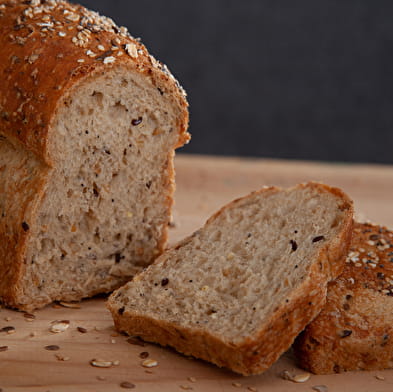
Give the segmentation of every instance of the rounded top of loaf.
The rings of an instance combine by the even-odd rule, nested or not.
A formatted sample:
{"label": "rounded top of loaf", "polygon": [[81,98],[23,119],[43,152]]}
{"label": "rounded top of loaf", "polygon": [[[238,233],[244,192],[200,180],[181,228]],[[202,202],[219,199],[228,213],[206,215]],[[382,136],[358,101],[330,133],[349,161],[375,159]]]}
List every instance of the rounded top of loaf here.
{"label": "rounded top of loaf", "polygon": [[157,89],[157,93],[172,102],[178,114],[178,127],[179,137],[177,148],[189,140],[188,128],[188,112],[185,92],[169,71],[167,67],[152,57],[142,43],[130,35],[125,27],[119,27],[109,18],[102,16],[79,5],[75,5],[62,0],[0,0],[0,71],[2,79],[0,90],[0,132],[12,141],[19,142],[51,166],[51,159],[48,149],[48,132],[53,118],[61,101],[80,80],[104,73],[110,68],[117,67],[124,68],[124,72],[133,71],[146,77]]}

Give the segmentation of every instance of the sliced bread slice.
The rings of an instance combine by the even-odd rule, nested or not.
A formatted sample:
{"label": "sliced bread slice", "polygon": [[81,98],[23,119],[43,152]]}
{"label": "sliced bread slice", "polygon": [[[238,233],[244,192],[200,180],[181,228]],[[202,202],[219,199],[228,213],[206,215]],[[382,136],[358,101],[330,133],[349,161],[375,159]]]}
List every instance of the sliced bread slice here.
{"label": "sliced bread slice", "polygon": [[118,330],[139,336],[148,341],[171,346],[180,352],[203,359],[245,375],[256,374],[264,371],[290,346],[295,338],[319,312],[325,303],[327,282],[338,275],[342,270],[351,235],[353,209],[351,200],[340,190],[316,183],[311,183],[288,189],[266,188],[230,203],[210,218],[204,227],[158,258],[156,262],[111,296],[108,303]]}
{"label": "sliced bread slice", "polygon": [[393,368],[393,287],[392,283],[393,269],[393,232],[383,227],[369,224],[356,223],[354,227],[352,243],[345,268],[340,277],[328,285],[327,303],[320,314],[296,340],[295,351],[301,366],[317,374],[337,373],[352,370],[376,370],[388,368]]}

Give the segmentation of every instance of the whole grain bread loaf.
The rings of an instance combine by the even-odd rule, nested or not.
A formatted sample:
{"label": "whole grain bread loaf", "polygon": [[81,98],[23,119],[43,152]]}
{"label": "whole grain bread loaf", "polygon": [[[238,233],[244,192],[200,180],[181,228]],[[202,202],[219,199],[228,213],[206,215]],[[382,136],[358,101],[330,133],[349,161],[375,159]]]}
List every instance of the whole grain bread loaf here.
{"label": "whole grain bread loaf", "polygon": [[179,352],[201,358],[245,375],[263,372],[290,346],[295,338],[320,311],[325,303],[327,282],[339,275],[342,270],[351,235],[353,209],[351,200],[340,190],[316,183],[311,183],[288,189],[267,188],[230,203],[210,218],[204,227],[159,257],[156,262],[111,296],[108,303],[117,329],[153,342],[174,347]]}
{"label": "whole grain bread loaf", "polygon": [[355,223],[352,242],[345,269],[338,279],[329,283],[328,287],[327,302],[321,313],[305,330],[296,341],[295,352],[302,367],[317,374],[337,373],[352,370],[375,370],[389,368],[393,368],[393,232],[383,227],[370,224]]}
{"label": "whole grain bread loaf", "polygon": [[173,158],[175,149],[188,141],[188,114],[185,93],[166,67],[150,56],[140,41],[132,38],[124,27],[119,27],[110,19],[82,7],[60,0],[0,0],[0,298],[7,305],[27,310],[43,306],[54,300],[76,300],[118,287],[151,262],[162,252],[166,241],[174,188]]}

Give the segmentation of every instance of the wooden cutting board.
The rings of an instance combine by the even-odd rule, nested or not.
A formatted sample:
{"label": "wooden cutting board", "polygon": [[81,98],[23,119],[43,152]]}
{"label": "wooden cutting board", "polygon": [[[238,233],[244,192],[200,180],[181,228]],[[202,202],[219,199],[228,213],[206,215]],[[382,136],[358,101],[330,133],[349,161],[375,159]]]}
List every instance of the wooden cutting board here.
{"label": "wooden cutting board", "polygon": [[[0,388],[2,392],[17,391],[25,392],[68,391],[108,391],[113,392],[127,390],[125,382],[134,384],[136,391],[160,392],[189,390],[205,392],[216,391],[311,391],[314,385],[327,385],[329,392],[343,391],[372,392],[393,391],[393,370],[374,372],[357,372],[328,376],[311,376],[307,382],[298,384],[282,379],[279,374],[284,370],[300,373],[290,352],[286,353],[272,368],[263,375],[245,378],[201,361],[179,355],[173,351],[149,344],[143,347],[127,343],[127,337],[117,334],[113,328],[110,313],[106,310],[104,297],[81,302],[78,310],[57,305],[35,312],[35,319],[26,318],[23,313],[0,309],[0,328],[8,326],[16,328],[8,333],[0,332],[0,346],[9,346],[7,351],[0,351]],[[393,227],[393,167],[383,166],[328,164],[249,159],[231,159],[180,155],[176,158],[177,178],[176,206],[174,212],[175,228],[171,229],[171,242],[178,240],[197,228],[219,207],[235,198],[266,185],[276,185],[287,186],[310,180],[322,181],[342,188],[353,197],[359,216]],[[55,334],[48,331],[54,320],[70,320],[70,326],[65,332]],[[158,366],[148,369],[141,366],[140,352],[149,352],[149,358],[157,360]],[[89,364],[93,358],[114,362],[114,366],[107,368],[94,367]],[[49,345],[58,346],[58,351],[50,351],[44,348]]]}

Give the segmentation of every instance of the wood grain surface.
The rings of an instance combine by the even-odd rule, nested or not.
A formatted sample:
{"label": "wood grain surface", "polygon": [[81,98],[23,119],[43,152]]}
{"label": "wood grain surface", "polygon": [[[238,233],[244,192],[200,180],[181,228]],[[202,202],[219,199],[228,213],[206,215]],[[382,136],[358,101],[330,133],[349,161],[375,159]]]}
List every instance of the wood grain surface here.
{"label": "wood grain surface", "polygon": [[[393,370],[374,372],[357,372],[328,376],[312,376],[305,383],[296,383],[282,379],[280,375],[284,369],[298,374],[303,372],[297,368],[291,352],[286,353],[271,369],[262,375],[245,378],[195,359],[184,357],[170,350],[147,343],[144,347],[127,343],[128,337],[115,333],[109,312],[105,309],[105,297],[80,302],[78,310],[54,304],[34,313],[35,320],[21,313],[5,309],[0,309],[0,329],[14,326],[14,330],[0,332],[0,388],[1,392],[18,391],[24,392],[69,391],[123,391],[134,385],[136,391],[162,392],[191,390],[204,392],[217,391],[270,391],[274,392],[311,391],[313,386],[325,385],[329,391],[385,392],[393,391]],[[235,198],[266,185],[288,186],[311,180],[322,181],[342,188],[353,198],[359,217],[393,227],[393,167],[384,166],[327,164],[266,160],[234,159],[178,155],[176,159],[177,179],[176,205],[174,211],[175,227],[171,229],[170,238],[172,243],[196,230],[216,209]],[[61,333],[50,333],[51,323],[56,320],[70,320],[69,328]],[[148,352],[150,358],[159,362],[157,367],[143,368],[140,352]],[[93,367],[90,363],[94,358],[114,363],[110,368]],[[50,345],[59,347],[58,351],[51,351],[44,348]]]}

